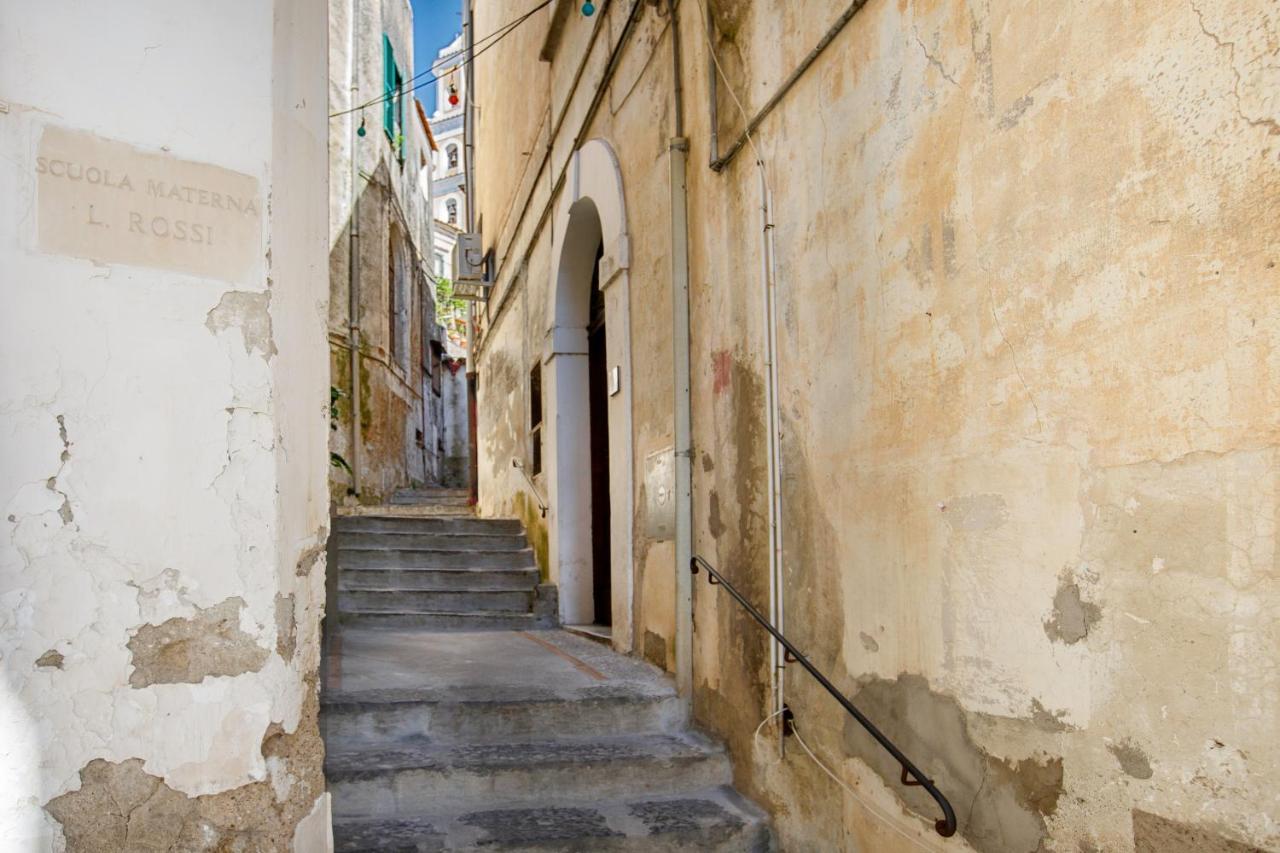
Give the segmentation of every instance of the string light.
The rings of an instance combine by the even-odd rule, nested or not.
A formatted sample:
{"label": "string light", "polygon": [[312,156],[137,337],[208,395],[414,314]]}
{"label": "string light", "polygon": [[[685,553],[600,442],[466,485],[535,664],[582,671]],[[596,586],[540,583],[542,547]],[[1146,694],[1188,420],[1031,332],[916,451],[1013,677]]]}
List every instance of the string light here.
{"label": "string light", "polygon": [[456,106],[459,102],[459,98],[457,94],[456,87],[452,84],[450,84],[448,92],[448,97],[447,99],[450,106]]}
{"label": "string light", "polygon": [[[524,14],[509,22],[483,38],[476,40],[469,53],[456,68],[460,68],[470,64],[483,53],[495,45],[522,23],[530,18],[537,12],[551,4],[552,0],[543,0]],[[387,101],[407,94],[437,81],[442,78],[428,69],[416,74],[401,88],[343,110],[330,113],[329,118],[334,119]],[[429,79],[420,79],[429,74]]]}
{"label": "string light", "polygon": [[593,15],[596,7],[590,0],[584,2],[581,9],[583,15],[589,17]]}
{"label": "string light", "polygon": [[360,125],[356,132],[358,136],[363,137],[365,136],[367,132],[366,130],[365,119],[362,114]]}

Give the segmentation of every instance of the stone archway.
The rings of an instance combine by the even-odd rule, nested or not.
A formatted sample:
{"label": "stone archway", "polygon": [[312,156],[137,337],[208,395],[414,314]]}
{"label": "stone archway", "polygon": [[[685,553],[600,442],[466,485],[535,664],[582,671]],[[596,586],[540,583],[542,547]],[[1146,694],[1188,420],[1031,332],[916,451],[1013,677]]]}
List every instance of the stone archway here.
{"label": "stone archway", "polygon": [[598,281],[609,331],[606,356],[610,380],[608,405],[611,601],[614,647],[627,652],[632,648],[634,583],[632,566],[633,484],[629,291],[629,252],[621,174],[610,146],[596,138],[574,153],[553,225],[552,270],[547,331],[543,352],[547,439],[546,447],[550,505],[549,556],[552,578],[559,586],[561,617],[566,624],[591,623],[595,607],[592,585],[591,484],[590,458],[583,450],[591,444],[588,390],[588,336],[591,285],[598,255]]}

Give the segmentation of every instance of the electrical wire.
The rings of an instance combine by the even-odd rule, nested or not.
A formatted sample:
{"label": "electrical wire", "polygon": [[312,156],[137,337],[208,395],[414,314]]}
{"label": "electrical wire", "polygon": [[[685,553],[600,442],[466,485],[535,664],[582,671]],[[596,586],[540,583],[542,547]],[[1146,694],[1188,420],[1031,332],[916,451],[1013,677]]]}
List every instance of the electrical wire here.
{"label": "electrical wire", "polygon": [[[458,65],[450,67],[448,74],[459,67],[464,67],[534,14],[549,5],[552,0],[545,0],[543,2],[484,37],[475,41],[472,46],[463,52],[469,51],[473,54]],[[384,94],[353,108],[331,114],[330,118],[337,117],[380,104],[436,82],[441,78],[433,73],[433,66],[416,74],[407,82],[412,83],[430,72],[432,77],[417,84]]]}
{"label": "electrical wire", "polygon": [[[544,0],[528,11],[475,42],[469,50],[471,55],[457,65],[451,66],[448,73],[470,64],[479,56],[499,42],[536,13],[549,5],[554,0]],[[385,93],[377,97],[353,107],[329,114],[330,119],[348,115],[402,96],[439,81],[442,77],[433,73],[433,67],[412,76],[407,85],[394,91]],[[425,74],[432,74],[431,78],[415,83]]]}
{"label": "electrical wire", "polygon": [[783,714],[786,710],[785,706],[784,708],[775,711],[764,718],[758,726],[753,735],[753,744],[757,743],[760,733],[767,724],[775,718]]}
{"label": "electrical wire", "polygon": [[[331,119],[366,109],[403,96],[424,87],[438,82],[442,77],[427,69],[413,76],[408,82],[413,83],[424,75],[430,73],[430,78],[410,86],[406,86],[384,94],[351,108],[330,114]],[[470,50],[472,54],[458,65],[451,66],[447,73],[451,73],[459,67],[465,67],[486,50],[496,44],[535,12],[547,5],[551,0],[546,1],[531,11],[500,28],[480,41],[494,40],[477,50],[474,45]]]}
{"label": "electrical wire", "polygon": [[864,808],[897,834],[924,850],[934,853],[942,853],[942,851],[900,827],[894,819],[842,780],[824,763],[816,755],[802,737],[798,727],[793,719],[792,724],[792,734],[810,759],[829,777]]}

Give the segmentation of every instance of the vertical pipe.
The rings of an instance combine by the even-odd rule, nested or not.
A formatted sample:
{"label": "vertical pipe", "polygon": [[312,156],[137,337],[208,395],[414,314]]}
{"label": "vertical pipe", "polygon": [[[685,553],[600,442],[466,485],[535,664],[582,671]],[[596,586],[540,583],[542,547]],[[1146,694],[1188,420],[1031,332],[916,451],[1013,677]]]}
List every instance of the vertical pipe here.
{"label": "vertical pipe", "polygon": [[715,31],[713,17],[709,4],[705,11],[705,28],[708,38],[708,53],[707,70],[708,76],[710,141],[709,146],[709,163],[715,163],[719,157],[718,124],[718,70],[715,64],[715,59],[711,52],[710,34]]}
{"label": "vertical pipe", "polygon": [[[351,174],[350,180],[349,257],[349,317],[348,342],[350,359],[352,424],[351,441],[351,461],[352,491],[357,497],[360,493],[360,474],[362,466],[362,441],[360,373],[360,331],[359,324],[360,302],[359,249],[359,163],[357,118],[363,118],[363,111],[350,113],[351,132],[350,137]],[[358,102],[359,88],[359,0],[352,0],[351,13],[351,75],[350,86],[352,107]]]}
{"label": "vertical pipe", "polygon": [[[465,59],[464,67],[464,172],[467,232],[474,233],[475,211],[475,194],[473,180],[474,136],[474,25],[471,0],[463,0],[463,16]],[[473,506],[478,503],[478,451],[476,438],[478,433],[476,392],[478,385],[477,365],[472,357],[476,344],[475,302],[468,302],[468,335],[467,385],[468,391],[469,476],[468,480],[469,502]]]}
{"label": "vertical pipe", "polygon": [[463,164],[466,207],[466,224],[468,232],[474,232],[475,228],[474,154],[474,137],[475,133],[474,120],[474,69],[475,47],[473,11],[471,0],[463,0],[463,19],[465,60],[463,65],[464,83],[464,160]]}
{"label": "vertical pipe", "polygon": [[[781,468],[781,436],[779,412],[779,376],[777,339],[776,260],[774,246],[773,198],[761,171],[764,203],[764,252],[767,275],[766,326],[769,373],[769,431],[772,499],[770,508],[772,528],[775,532],[772,543],[771,564],[772,583],[774,595],[772,603],[774,623],[780,633],[784,632],[785,626],[783,558],[783,525],[782,510],[783,494]],[[785,704],[785,675],[786,661],[779,644],[775,640],[774,645],[777,670],[775,689],[774,712],[780,714]]]}
{"label": "vertical pipe", "polygon": [[[763,163],[757,160],[760,176],[760,202],[761,224],[760,247],[760,281],[765,343],[766,397],[768,540],[769,620],[773,625],[778,625],[779,595],[777,560],[780,549],[780,532],[776,509],[778,497],[777,460],[773,428],[775,423],[776,389],[773,381],[775,356],[770,332],[772,295],[770,282],[768,250],[768,233],[771,227],[768,190]],[[777,639],[770,639],[770,691],[772,699],[772,714],[781,711],[780,675],[783,661]]]}
{"label": "vertical pipe", "polygon": [[671,243],[672,304],[673,309],[675,442],[675,496],[676,518],[675,553],[676,583],[676,661],[678,692],[687,705],[692,702],[693,675],[692,670],[692,576],[688,570],[692,556],[692,463],[689,276],[687,204],[687,161],[689,145],[684,133],[678,7],[670,3],[673,64],[674,136],[670,141]]}

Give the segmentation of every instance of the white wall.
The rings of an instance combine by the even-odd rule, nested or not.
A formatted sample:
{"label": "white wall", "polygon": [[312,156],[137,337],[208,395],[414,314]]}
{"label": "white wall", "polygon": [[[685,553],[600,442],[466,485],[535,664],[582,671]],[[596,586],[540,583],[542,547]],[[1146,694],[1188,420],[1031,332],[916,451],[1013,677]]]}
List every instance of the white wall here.
{"label": "white wall", "polygon": [[[6,438],[0,444],[0,776],[0,836],[17,849],[50,849],[64,831],[41,806],[82,784],[79,773],[90,761],[142,759],[144,771],[184,796],[205,798],[286,772],[312,791],[300,814],[310,813],[323,782],[263,758],[266,732],[316,739],[315,720],[303,718],[317,669],[327,520],[326,193],[326,10],[297,0],[231,0],[213,5],[155,2],[23,4],[5,0],[0,3],[0,425]],[[230,630],[253,667],[193,656],[184,679],[152,670],[150,686],[130,686],[140,670],[128,643],[141,628],[174,619],[199,624],[200,612],[233,598],[244,602]],[[251,188],[259,214],[235,244],[202,245],[131,232],[135,206],[175,219],[226,221],[230,215],[198,200],[147,200],[147,173],[185,177],[198,188],[230,182]],[[68,152],[106,170],[128,163],[133,190],[36,180],[42,136],[71,130]],[[298,822],[284,806],[260,820]],[[249,259],[233,271],[214,255]],[[95,228],[114,229],[110,240],[94,242]],[[98,140],[114,140],[137,150],[107,149]]]}

